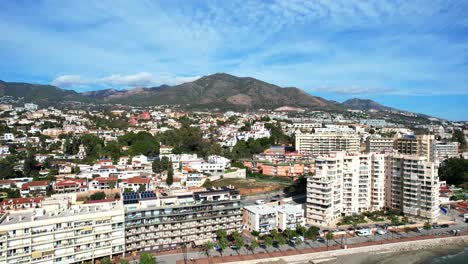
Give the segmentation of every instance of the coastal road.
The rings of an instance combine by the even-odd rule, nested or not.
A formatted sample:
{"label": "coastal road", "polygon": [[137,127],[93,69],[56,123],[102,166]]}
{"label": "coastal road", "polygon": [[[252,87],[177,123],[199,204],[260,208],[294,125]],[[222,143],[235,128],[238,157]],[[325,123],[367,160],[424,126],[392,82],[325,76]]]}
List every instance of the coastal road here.
{"label": "coastal road", "polygon": [[[329,246],[338,245],[345,245],[362,243],[372,241],[378,242],[379,241],[383,241],[389,239],[394,239],[420,236],[426,234],[431,234],[435,235],[442,234],[446,234],[452,230],[457,230],[467,231],[468,226],[465,222],[456,221],[456,225],[453,225],[448,228],[443,228],[426,231],[422,231],[422,233],[412,231],[407,233],[403,232],[392,232],[382,235],[378,235],[378,234],[365,237],[359,237],[357,236],[345,239],[337,238],[333,240],[329,241]],[[263,248],[261,247],[255,250],[254,253],[267,252],[286,251],[292,249],[321,248],[319,247],[326,248],[328,243],[309,240],[307,240],[300,245],[294,246],[289,244],[280,246],[278,245],[267,248]],[[176,263],[177,260],[183,260],[184,258],[182,254],[173,254],[171,255],[157,255],[157,264],[171,264]],[[245,248],[237,251],[229,248],[223,252],[223,256],[234,256],[248,254],[252,254],[253,252]],[[207,256],[205,252],[199,251],[187,252],[187,263],[190,263],[190,259],[206,258]],[[220,252],[213,250],[208,253],[212,256],[221,256]],[[245,244],[249,244],[247,240]]]}

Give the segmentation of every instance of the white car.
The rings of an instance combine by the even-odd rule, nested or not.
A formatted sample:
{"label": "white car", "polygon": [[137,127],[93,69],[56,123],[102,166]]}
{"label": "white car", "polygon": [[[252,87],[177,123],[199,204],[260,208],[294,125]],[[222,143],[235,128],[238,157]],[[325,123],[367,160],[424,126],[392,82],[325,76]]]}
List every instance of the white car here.
{"label": "white car", "polygon": [[386,234],[387,232],[387,230],[382,229],[378,229],[380,230],[377,230],[377,234],[382,235]]}

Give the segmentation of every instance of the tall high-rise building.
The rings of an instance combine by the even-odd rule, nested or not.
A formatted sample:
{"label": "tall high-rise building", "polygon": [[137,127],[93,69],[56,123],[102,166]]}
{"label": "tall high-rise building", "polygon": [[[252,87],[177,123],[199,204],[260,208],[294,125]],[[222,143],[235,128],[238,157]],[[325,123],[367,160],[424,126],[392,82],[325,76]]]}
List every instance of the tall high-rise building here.
{"label": "tall high-rise building", "polygon": [[344,214],[349,214],[380,209],[384,208],[385,202],[385,155],[376,153],[368,154],[351,154],[344,152],[336,152],[336,153],[324,156],[317,157],[315,165],[316,167],[315,175],[308,177],[307,186],[307,219],[310,224],[327,225]]}
{"label": "tall high-rise building", "polygon": [[439,183],[437,166],[434,162],[428,161],[426,157],[419,156],[395,154],[389,159],[391,171],[387,175],[387,207],[397,209],[408,215],[419,216],[433,220],[437,219],[439,212]]}
{"label": "tall high-rise building", "polygon": [[389,208],[401,210],[407,215],[419,216],[433,220],[437,218],[439,209],[437,168],[434,162],[428,161],[426,157],[388,153],[384,154],[378,153],[360,154],[339,152],[330,155],[318,156],[315,163],[315,175],[307,177],[307,207],[306,214],[308,223],[325,226],[330,224],[343,215]]}
{"label": "tall high-rise building", "polygon": [[428,161],[433,161],[433,144],[435,140],[435,135],[418,135],[416,136],[409,136],[402,138],[396,139],[394,148],[397,149],[400,154],[413,155],[421,156],[426,157]]}
{"label": "tall high-rise building", "polygon": [[446,159],[451,158],[457,157],[460,155],[459,152],[459,143],[457,142],[435,142],[433,148],[433,155],[434,161],[440,162]]}
{"label": "tall high-rise building", "polygon": [[323,133],[296,133],[296,149],[301,153],[311,155],[326,155],[332,153],[336,151],[346,151],[351,153],[355,153],[359,152],[360,148],[360,138],[358,134],[352,133],[345,133],[325,132]]}

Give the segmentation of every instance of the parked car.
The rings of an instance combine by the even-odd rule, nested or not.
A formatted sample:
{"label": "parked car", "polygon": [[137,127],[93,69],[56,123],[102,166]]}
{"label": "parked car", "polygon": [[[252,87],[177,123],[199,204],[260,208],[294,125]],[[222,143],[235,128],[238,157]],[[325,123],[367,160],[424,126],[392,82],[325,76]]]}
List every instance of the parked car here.
{"label": "parked car", "polygon": [[216,245],[212,248],[216,251],[221,251],[221,247],[218,245]]}
{"label": "parked car", "polygon": [[234,250],[237,250],[239,248],[235,245],[231,245],[230,248]]}
{"label": "parked car", "polygon": [[449,226],[449,224],[443,224],[439,226],[442,228],[448,228]]}
{"label": "parked car", "polygon": [[318,237],[317,240],[319,242],[325,243],[325,239],[322,237]]}
{"label": "parked car", "polygon": [[423,231],[425,229],[421,227],[416,227],[415,230],[415,232],[419,232],[419,233]]}
{"label": "parked car", "polygon": [[257,200],[256,199],[255,204],[259,205],[263,205],[265,203],[264,200]]}
{"label": "parked car", "polygon": [[441,226],[437,224],[433,224],[432,228],[435,229],[440,229],[441,227]]}
{"label": "parked car", "polygon": [[387,231],[383,229],[378,229],[377,232],[379,235],[383,235],[387,233]]}
{"label": "parked car", "polygon": [[356,231],[356,235],[362,237],[371,235],[372,233],[370,229],[360,229]]}

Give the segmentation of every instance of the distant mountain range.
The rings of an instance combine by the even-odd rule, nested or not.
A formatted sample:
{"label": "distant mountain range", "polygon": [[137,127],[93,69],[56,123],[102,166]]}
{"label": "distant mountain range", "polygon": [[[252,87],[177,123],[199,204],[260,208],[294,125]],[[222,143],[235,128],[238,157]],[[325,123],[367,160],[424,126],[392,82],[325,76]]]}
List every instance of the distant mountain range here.
{"label": "distant mountain range", "polygon": [[43,104],[51,104],[69,101],[74,101],[88,103],[116,103],[141,106],[162,105],[182,105],[202,109],[232,109],[236,110],[273,109],[284,106],[297,107],[313,110],[338,111],[344,111],[349,108],[363,110],[375,109],[380,110],[389,110],[394,109],[366,99],[351,99],[341,103],[314,96],[294,87],[288,87],[284,88],[249,77],[238,77],[223,73],[218,73],[211,75],[205,76],[197,80],[173,86],[165,85],[147,88],[137,88],[126,90],[109,89],[80,93],[70,90],[65,90],[54,86],[0,81],[0,96],[6,95],[16,97],[23,97],[25,101]]}

